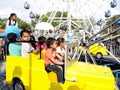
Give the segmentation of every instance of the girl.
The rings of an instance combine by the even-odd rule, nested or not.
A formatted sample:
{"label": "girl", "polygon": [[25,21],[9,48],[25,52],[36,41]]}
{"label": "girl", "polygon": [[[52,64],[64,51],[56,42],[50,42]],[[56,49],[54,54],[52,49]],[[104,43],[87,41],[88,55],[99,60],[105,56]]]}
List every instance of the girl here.
{"label": "girl", "polygon": [[36,43],[36,49],[37,47],[40,51],[40,47],[41,45],[41,50],[45,50],[43,49],[47,50],[46,41],[46,37],[42,36],[41,36],[39,37],[38,38],[38,42],[40,43]]}
{"label": "girl", "polygon": [[9,19],[6,24],[6,27],[11,25],[14,26],[18,26],[18,24],[16,20],[17,16],[15,13],[11,13]]}
{"label": "girl", "polygon": [[[56,49],[58,54],[62,57],[64,58],[65,52],[65,48],[64,50],[65,44],[66,43],[64,38],[60,37],[57,39],[57,49]],[[71,59],[68,55],[68,60],[71,61]]]}
{"label": "girl", "polygon": [[65,43],[65,39],[61,37],[60,36],[57,40],[57,50],[56,48],[57,52],[58,53],[62,56],[64,56],[65,50],[64,49]]}

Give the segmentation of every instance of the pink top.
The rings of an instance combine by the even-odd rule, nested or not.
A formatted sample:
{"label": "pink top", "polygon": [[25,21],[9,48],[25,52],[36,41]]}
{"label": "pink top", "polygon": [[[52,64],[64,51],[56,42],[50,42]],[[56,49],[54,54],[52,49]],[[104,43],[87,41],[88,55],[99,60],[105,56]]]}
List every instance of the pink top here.
{"label": "pink top", "polygon": [[41,50],[45,49],[46,50],[47,50],[47,46],[45,45],[40,45],[39,43],[36,43],[35,45],[39,50],[40,48],[40,46],[41,46]]}

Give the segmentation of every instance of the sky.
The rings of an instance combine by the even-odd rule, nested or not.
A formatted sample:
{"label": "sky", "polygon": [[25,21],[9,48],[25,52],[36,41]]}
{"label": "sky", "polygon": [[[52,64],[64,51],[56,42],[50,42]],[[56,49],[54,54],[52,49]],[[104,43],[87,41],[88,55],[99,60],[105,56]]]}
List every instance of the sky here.
{"label": "sky", "polygon": [[[3,0],[0,3],[0,18],[6,18],[4,17],[8,18],[11,12],[12,14],[13,12],[17,14],[17,16],[21,18],[21,19],[25,21],[30,22],[29,14],[31,10],[32,11],[36,14],[43,14],[47,12],[48,11],[55,10],[64,11],[68,10],[68,9],[67,5],[68,6],[67,2],[64,2],[63,4],[62,0]],[[105,18],[104,16],[104,12],[108,10],[110,10],[112,15],[112,16],[120,13],[120,0],[116,0],[117,2],[117,7],[113,8],[110,7],[110,2],[113,0],[70,0],[70,8],[71,14],[75,17],[79,18],[81,17],[85,17],[94,16],[95,18],[96,19]],[[27,1],[30,5],[30,9],[28,10],[24,9],[24,5],[25,1]],[[73,4],[73,1],[77,1],[75,2]],[[66,1],[68,0],[63,0]]]}

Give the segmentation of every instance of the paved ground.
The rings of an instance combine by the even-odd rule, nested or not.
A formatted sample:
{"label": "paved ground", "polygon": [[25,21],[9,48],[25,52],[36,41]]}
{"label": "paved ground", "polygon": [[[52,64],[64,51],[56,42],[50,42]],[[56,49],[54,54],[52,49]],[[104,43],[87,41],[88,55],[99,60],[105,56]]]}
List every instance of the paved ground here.
{"label": "paved ground", "polygon": [[0,61],[0,72],[4,71],[5,69],[5,61]]}
{"label": "paved ground", "polygon": [[0,90],[10,90],[8,89],[7,89],[5,81],[5,61],[0,61]]}

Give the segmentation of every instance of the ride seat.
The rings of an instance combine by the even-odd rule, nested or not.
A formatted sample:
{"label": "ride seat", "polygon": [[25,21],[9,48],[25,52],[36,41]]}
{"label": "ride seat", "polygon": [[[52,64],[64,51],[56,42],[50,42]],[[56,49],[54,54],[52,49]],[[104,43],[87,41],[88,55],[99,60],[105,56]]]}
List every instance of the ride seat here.
{"label": "ride seat", "polygon": [[[55,72],[51,71],[52,72],[48,72],[48,76],[50,81],[52,82],[50,83],[57,83],[58,82],[57,79],[57,74]],[[44,57],[46,50],[45,49],[41,51],[41,59],[44,59]]]}
{"label": "ride seat", "polygon": [[52,71],[48,73],[49,81],[50,79],[51,83],[58,83],[58,81],[57,74],[54,72]]}
{"label": "ride seat", "polygon": [[44,54],[45,56],[46,51],[44,48],[41,52],[41,59],[44,59]]}

